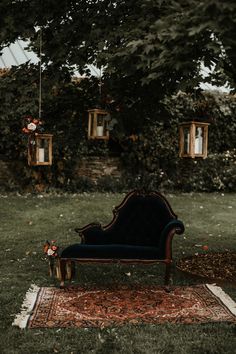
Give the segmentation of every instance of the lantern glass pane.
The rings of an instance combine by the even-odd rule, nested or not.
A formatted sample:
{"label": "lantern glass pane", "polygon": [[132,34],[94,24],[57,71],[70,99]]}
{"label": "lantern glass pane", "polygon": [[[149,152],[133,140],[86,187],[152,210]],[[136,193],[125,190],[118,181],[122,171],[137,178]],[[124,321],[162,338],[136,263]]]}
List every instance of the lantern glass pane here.
{"label": "lantern glass pane", "polygon": [[196,127],[195,142],[195,154],[203,154],[203,128],[198,126]]}
{"label": "lantern glass pane", "polygon": [[41,138],[38,143],[38,162],[48,162],[49,160],[49,139],[47,138]]}
{"label": "lantern glass pane", "polygon": [[184,135],[184,154],[189,154],[190,148],[190,129],[187,127],[183,129]]}
{"label": "lantern glass pane", "polygon": [[98,114],[97,117],[97,126],[103,126],[104,119],[104,115],[102,114]]}
{"label": "lantern glass pane", "polygon": [[104,115],[100,114],[98,114],[97,119],[97,136],[100,137],[104,135]]}
{"label": "lantern glass pane", "polygon": [[94,134],[94,113],[91,112],[89,116],[89,133],[88,131],[89,136],[93,136]]}

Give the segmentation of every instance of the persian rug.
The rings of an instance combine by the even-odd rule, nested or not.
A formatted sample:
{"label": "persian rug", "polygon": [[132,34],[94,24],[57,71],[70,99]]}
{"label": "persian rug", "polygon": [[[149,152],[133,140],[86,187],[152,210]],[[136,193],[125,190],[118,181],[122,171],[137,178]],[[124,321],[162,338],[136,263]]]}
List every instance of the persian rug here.
{"label": "persian rug", "polygon": [[62,289],[51,287],[47,287],[39,288],[35,285],[28,291],[20,314],[16,316],[13,324],[22,328],[58,328],[81,327],[97,327],[118,326],[126,324],[151,324],[174,323],[183,323],[187,324],[213,322],[232,322],[236,323],[236,303],[219,287],[214,285],[206,284],[207,285],[187,286],[181,286],[173,287],[172,291],[167,293],[162,286],[142,287],[129,287],[123,286],[111,288],[90,288],[74,287]]}

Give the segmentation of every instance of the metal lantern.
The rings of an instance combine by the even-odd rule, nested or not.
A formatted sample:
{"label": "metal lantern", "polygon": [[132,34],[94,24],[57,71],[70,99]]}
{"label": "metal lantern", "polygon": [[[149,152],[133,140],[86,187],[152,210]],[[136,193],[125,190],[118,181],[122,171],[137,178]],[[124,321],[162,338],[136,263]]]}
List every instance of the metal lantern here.
{"label": "metal lantern", "polygon": [[196,157],[205,158],[207,157],[208,137],[208,129],[209,123],[201,122],[189,121],[191,122],[185,122],[180,124],[179,129],[179,157],[189,157],[194,158]]}
{"label": "metal lantern", "polygon": [[110,120],[110,116],[108,112],[104,110],[100,109],[91,109],[89,110],[88,111],[88,139],[99,139],[108,140],[109,138],[109,134],[108,125]]}
{"label": "metal lantern", "polygon": [[28,145],[28,163],[30,166],[47,165],[52,165],[52,139],[53,135],[51,134],[44,134],[34,133],[36,134],[32,134],[29,136]]}

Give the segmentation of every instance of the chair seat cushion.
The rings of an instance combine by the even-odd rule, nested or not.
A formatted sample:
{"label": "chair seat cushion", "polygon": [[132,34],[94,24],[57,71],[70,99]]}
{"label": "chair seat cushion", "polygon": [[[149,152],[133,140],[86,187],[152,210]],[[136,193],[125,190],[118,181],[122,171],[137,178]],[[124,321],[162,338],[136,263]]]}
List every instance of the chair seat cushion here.
{"label": "chair seat cushion", "polygon": [[63,250],[60,257],[63,258],[93,259],[120,259],[143,260],[141,259],[150,260],[157,260],[164,259],[165,255],[158,249],[154,247],[116,244],[100,245],[75,244],[69,246]]}

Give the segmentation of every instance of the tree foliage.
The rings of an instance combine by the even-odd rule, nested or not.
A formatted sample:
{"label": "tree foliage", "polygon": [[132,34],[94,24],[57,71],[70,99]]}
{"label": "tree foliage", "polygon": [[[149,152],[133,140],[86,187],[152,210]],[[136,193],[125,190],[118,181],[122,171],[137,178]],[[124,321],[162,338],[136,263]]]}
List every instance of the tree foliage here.
{"label": "tree foliage", "polygon": [[[43,95],[43,114],[48,130],[56,135],[54,142],[54,157],[57,162],[53,167],[54,184],[61,186],[73,179],[73,160],[82,154],[105,153],[109,150],[122,152],[124,160],[132,162],[133,167],[137,167],[136,171],[146,170],[150,173],[155,170],[163,172],[166,177],[175,171],[177,164],[177,124],[183,118],[203,116],[212,122],[210,131],[212,135],[210,151],[223,153],[231,148],[234,140],[235,124],[233,116],[235,112],[235,104],[230,98],[219,102],[211,96],[208,101],[203,97],[191,97],[192,90],[199,95],[199,85],[203,80],[201,72],[201,62],[214,71],[204,80],[221,85],[228,81],[232,88],[236,88],[236,6],[234,0],[205,0],[201,1],[193,0],[171,1],[159,0],[63,0],[59,2],[55,0],[2,0],[0,6],[0,49],[20,38],[30,40],[30,47],[38,54],[40,37],[42,33]],[[1,150],[12,158],[25,158],[22,138],[19,134],[22,118],[26,114],[36,115],[38,110],[39,68],[28,63],[21,67],[12,69],[9,75],[0,78],[0,96]],[[92,144],[86,140],[86,110],[99,104],[109,109],[119,123],[112,134],[112,146],[100,143]],[[102,83],[98,78],[90,78],[89,64],[93,64],[103,71]],[[78,85],[70,79],[76,70],[89,77]],[[187,96],[177,96],[178,89],[184,90]],[[101,83],[102,89],[101,95],[98,88]],[[140,138],[132,140],[128,136]]]}
{"label": "tree foliage", "polygon": [[[38,51],[38,30],[42,27],[43,39],[44,62],[57,68],[65,66],[78,69],[82,73],[86,71],[87,64],[94,64],[104,67],[108,76],[114,74],[114,80],[121,80],[122,89],[126,86],[125,78],[130,79],[136,84],[147,85],[153,80],[162,93],[173,92],[177,87],[188,88],[196,87],[202,79],[199,73],[201,60],[208,67],[215,65],[215,81],[222,83],[227,78],[235,88],[236,49],[236,3],[232,0],[227,0],[222,3],[220,0],[205,0],[200,2],[196,0],[184,0],[180,2],[173,0],[167,2],[163,0],[123,0],[119,1],[109,0],[92,1],[88,0],[62,0],[59,5],[55,0],[37,1],[38,0],[8,1],[4,0],[1,4],[1,14],[4,14],[0,27],[0,42],[3,47],[18,38],[30,38],[32,48]],[[213,80],[212,76],[207,80]]]}
{"label": "tree foliage", "polygon": [[172,1],[172,12],[167,13],[165,17],[155,23],[154,29],[158,32],[162,43],[162,62],[170,60],[174,66],[181,67],[188,65],[193,65],[192,60],[203,61],[206,67],[214,70],[207,80],[220,84],[225,83],[226,79],[230,82],[231,86],[235,89],[236,79],[236,19],[236,3],[232,0],[227,0],[223,2],[219,0],[206,0],[202,1],[192,0],[185,0],[180,2]]}
{"label": "tree foliage", "polygon": [[[82,156],[94,155],[105,156],[119,152],[126,170],[132,178],[125,178],[125,188],[133,188],[136,182],[144,183],[154,188],[165,187],[204,190],[220,189],[225,190],[233,190],[235,171],[235,155],[236,109],[236,101],[234,95],[212,94],[199,95],[183,93],[164,98],[161,103],[160,118],[153,121],[150,116],[149,124],[140,127],[139,131],[130,134],[128,120],[122,119],[125,134],[118,131],[118,127],[111,132],[112,139],[108,142],[93,141],[87,140],[87,109],[96,104],[98,79],[84,79],[79,83],[71,80],[67,72],[62,72],[59,80],[50,69],[43,71],[43,116],[46,132],[53,132],[53,167],[27,167],[27,137],[21,133],[22,122],[25,115],[38,116],[38,69],[27,64],[20,67],[15,67],[0,78],[0,151],[1,157],[13,162],[12,167],[17,176],[22,189],[26,186],[40,190],[48,186],[72,190],[79,188],[90,188],[92,184],[90,180],[79,181],[75,173],[75,165]],[[201,120],[206,119],[211,122],[209,130],[209,158],[203,161],[187,160],[178,158],[178,122],[196,118]],[[114,185],[112,181],[104,180],[107,190]],[[142,175],[142,181],[137,179]],[[100,188],[105,188],[99,183]]]}

